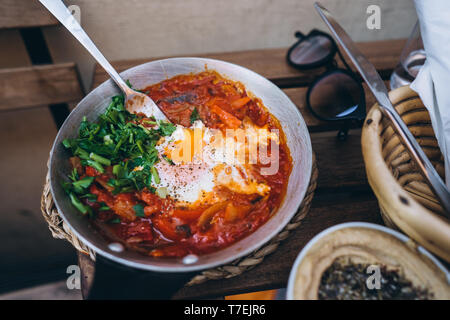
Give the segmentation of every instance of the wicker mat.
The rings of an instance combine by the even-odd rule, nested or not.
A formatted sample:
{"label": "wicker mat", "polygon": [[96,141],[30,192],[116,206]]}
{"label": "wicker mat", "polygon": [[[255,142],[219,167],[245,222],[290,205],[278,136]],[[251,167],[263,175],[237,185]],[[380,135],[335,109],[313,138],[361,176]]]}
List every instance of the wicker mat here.
{"label": "wicker mat", "polygon": [[[318,171],[314,154],[313,155],[313,161],[311,179],[303,201],[297,213],[286,226],[283,230],[263,246],[244,257],[236,260],[227,265],[206,270],[196,276],[187,283],[188,286],[198,284],[208,280],[230,278],[239,275],[255,266],[263,261],[264,257],[270,254],[276,250],[281,242],[289,236],[290,232],[298,227],[309,211],[312,200],[317,184]],[[59,239],[65,239],[71,243],[77,250],[89,255],[95,261],[95,254],[90,248],[80,241],[63,220],[59,214],[54,203],[50,189],[49,174],[47,173],[46,181],[41,199],[41,209],[44,217],[48,224],[53,237]]]}

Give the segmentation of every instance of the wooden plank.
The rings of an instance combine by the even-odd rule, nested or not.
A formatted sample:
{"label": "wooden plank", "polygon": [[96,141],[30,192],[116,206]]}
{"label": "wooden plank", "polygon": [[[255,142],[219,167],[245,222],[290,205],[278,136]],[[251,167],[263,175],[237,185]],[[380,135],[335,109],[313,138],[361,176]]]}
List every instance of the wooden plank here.
{"label": "wooden plank", "polygon": [[318,197],[313,200],[313,206],[311,210],[300,226],[292,232],[286,240],[282,242],[275,252],[266,257],[264,261],[253,269],[246,272],[241,275],[228,279],[207,281],[205,283],[181,289],[175,296],[176,299],[187,299],[213,297],[286,287],[289,274],[296,257],[301,250],[311,238],[323,230],[336,224],[353,221],[362,221],[376,223],[382,223],[377,203],[373,196],[366,196],[365,198],[360,196],[356,202],[354,199],[343,198],[340,202],[331,204]]}
{"label": "wooden plank", "polygon": [[55,17],[36,0],[2,0],[0,3],[0,29],[35,27],[52,26],[59,24]]}
{"label": "wooden plank", "polygon": [[78,78],[75,63],[62,63],[62,64],[6,69],[0,70],[0,92],[2,92],[2,98],[0,102],[0,111],[7,110],[44,105],[79,101],[83,96],[83,92]]}
{"label": "wooden plank", "polygon": [[20,34],[19,30],[2,30],[0,33],[0,48],[2,48],[0,51],[0,69],[5,68],[9,68],[22,67],[31,65],[31,60],[29,56],[23,41]]}
{"label": "wooden plank", "polygon": [[42,285],[15,291],[4,294],[0,294],[0,300],[82,300],[80,290],[74,290],[68,289],[67,284],[67,280],[62,280],[64,281],[53,282]]}
{"label": "wooden plank", "polygon": [[[277,49],[266,49],[224,53],[216,53],[197,55],[195,56],[222,60],[237,64],[250,69],[262,75],[281,87],[287,87],[305,85],[311,82],[323,70],[319,70],[304,72],[298,70],[288,65],[286,59],[287,48],[279,48]],[[392,71],[398,62],[401,51],[406,41],[402,39],[400,40],[387,40],[372,42],[357,43],[359,48],[375,66],[380,73],[386,78]],[[159,58],[154,58],[127,60],[117,61],[112,63],[115,68],[120,72],[142,63],[165,58],[161,57]],[[108,79],[106,72],[98,65],[96,65],[94,74],[93,89],[104,81]],[[343,64],[339,63],[340,67]]]}
{"label": "wooden plank", "polygon": [[[65,243],[58,243],[58,245],[68,246],[66,251],[60,250],[55,252],[54,247],[46,251],[44,255],[32,254],[27,262],[22,262],[18,263],[15,258],[9,259],[12,261],[2,261],[0,277],[0,294],[44,284],[55,281],[66,280],[68,275],[66,272],[68,266],[77,264],[76,250],[67,242]],[[11,234],[7,242],[11,242],[15,238]],[[41,231],[48,231],[44,228],[40,229],[34,229]],[[59,241],[49,237],[49,241]],[[29,250],[33,248],[30,243]],[[1,254],[5,255],[4,249]],[[21,248],[25,247],[21,243]],[[38,237],[33,238],[37,239]]]}
{"label": "wooden plank", "polygon": [[331,189],[347,187],[356,187],[368,185],[361,148],[361,141],[360,130],[352,130],[345,141],[338,140],[334,132],[323,134],[311,134],[312,148],[315,153],[319,171],[318,185],[318,189]]}

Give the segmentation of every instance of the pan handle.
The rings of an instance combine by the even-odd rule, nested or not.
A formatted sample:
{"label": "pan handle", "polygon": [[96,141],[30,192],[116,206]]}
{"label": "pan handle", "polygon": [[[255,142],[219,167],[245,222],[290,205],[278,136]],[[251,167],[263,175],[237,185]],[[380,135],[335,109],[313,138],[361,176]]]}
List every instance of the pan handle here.
{"label": "pan handle", "polygon": [[[109,260],[97,254],[95,265],[95,270],[91,270],[92,276],[88,272],[83,274],[83,278],[92,277],[91,281],[83,281],[83,285],[89,284],[87,290],[83,290],[83,295],[86,300],[106,300],[151,299],[169,299],[191,279],[198,272],[180,273],[168,273],[144,271],[124,266]],[[83,271],[90,268],[83,267],[84,262],[80,259],[80,266]]]}

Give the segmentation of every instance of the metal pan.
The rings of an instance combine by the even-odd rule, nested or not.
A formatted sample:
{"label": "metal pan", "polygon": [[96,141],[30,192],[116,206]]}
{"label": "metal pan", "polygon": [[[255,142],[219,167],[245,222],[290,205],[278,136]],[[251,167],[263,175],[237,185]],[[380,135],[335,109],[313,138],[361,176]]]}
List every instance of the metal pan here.
{"label": "metal pan", "polygon": [[284,201],[273,217],[252,234],[224,249],[210,254],[199,256],[197,260],[179,259],[166,259],[147,257],[136,252],[127,250],[120,252],[112,250],[108,241],[98,233],[88,220],[75,209],[61,187],[61,181],[65,180],[70,171],[69,154],[60,143],[66,138],[74,138],[77,134],[78,128],[83,116],[93,121],[106,109],[112,96],[120,93],[111,80],[106,81],[86,96],[71,113],[59,131],[53,145],[50,160],[50,176],[51,190],[56,207],[64,220],[81,240],[98,254],[110,260],[126,266],[143,270],[169,273],[174,272],[191,272],[222,265],[248,254],[263,245],[283,229],[297,211],[305,195],[310,179],[312,167],[312,153],[310,137],[305,123],[298,109],[278,87],[263,77],[245,68],[222,61],[200,58],[173,58],[146,63],[130,69],[120,75],[125,79],[129,79],[135,88],[143,88],[177,75],[205,71],[205,65],[208,69],[215,70],[227,78],[243,83],[248,91],[260,98],[269,111],[279,120],[285,133],[293,161],[293,167]]}

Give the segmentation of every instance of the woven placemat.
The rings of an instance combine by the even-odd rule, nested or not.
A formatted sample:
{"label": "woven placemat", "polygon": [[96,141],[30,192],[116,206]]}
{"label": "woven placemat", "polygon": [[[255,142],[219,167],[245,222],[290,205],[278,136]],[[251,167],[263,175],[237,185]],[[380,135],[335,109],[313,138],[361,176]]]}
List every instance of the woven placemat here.
{"label": "woven placemat", "polygon": [[[289,236],[290,232],[298,227],[309,211],[314,193],[317,183],[318,171],[314,154],[313,153],[312,171],[310,183],[302,203],[297,213],[289,222],[284,229],[263,246],[244,257],[236,260],[227,265],[206,270],[193,278],[187,285],[188,286],[202,283],[209,280],[229,278],[239,275],[248,270],[254,267],[263,261],[264,257],[276,251],[281,241],[285,240]],[[95,262],[95,252],[77,238],[70,228],[63,220],[59,214],[54,203],[50,189],[49,173],[47,173],[46,179],[41,200],[41,210],[44,217],[48,224],[53,237],[57,239],[66,239],[79,251],[89,255]]]}

